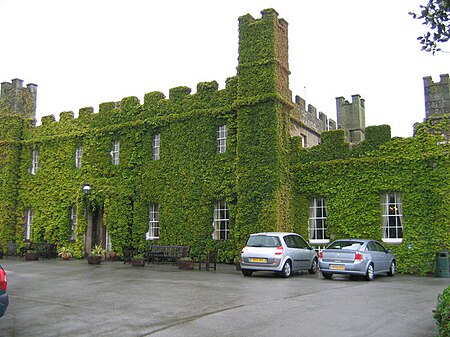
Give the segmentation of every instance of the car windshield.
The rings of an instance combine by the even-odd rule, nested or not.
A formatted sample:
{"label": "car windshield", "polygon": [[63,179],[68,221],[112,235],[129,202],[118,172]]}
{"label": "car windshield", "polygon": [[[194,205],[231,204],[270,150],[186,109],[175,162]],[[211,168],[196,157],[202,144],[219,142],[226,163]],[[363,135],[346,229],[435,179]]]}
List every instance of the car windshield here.
{"label": "car windshield", "polygon": [[246,246],[253,247],[277,247],[281,245],[278,237],[274,236],[258,235],[254,235],[256,236],[250,236],[247,242]]}
{"label": "car windshield", "polygon": [[338,241],[334,242],[327,247],[327,249],[331,249],[350,250],[360,250],[363,244],[363,242],[347,241]]}

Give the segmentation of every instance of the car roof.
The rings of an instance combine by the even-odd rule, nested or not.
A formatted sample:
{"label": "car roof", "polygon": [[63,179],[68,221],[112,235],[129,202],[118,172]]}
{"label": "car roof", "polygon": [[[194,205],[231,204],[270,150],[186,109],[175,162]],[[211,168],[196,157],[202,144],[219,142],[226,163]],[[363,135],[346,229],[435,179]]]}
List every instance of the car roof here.
{"label": "car roof", "polygon": [[290,235],[299,235],[299,234],[291,232],[259,232],[261,233],[256,233],[250,234],[250,236],[265,235],[281,236]]}
{"label": "car roof", "polygon": [[333,241],[333,242],[352,241],[366,243],[371,241],[375,241],[377,240],[367,239],[357,239],[351,238],[349,239],[340,239]]}

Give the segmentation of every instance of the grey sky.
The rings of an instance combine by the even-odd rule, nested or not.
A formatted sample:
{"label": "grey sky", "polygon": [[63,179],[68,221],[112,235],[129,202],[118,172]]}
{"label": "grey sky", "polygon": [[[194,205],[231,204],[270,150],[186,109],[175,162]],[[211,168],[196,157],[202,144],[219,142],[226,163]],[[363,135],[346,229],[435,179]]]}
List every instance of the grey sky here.
{"label": "grey sky", "polygon": [[407,13],[427,1],[411,0],[339,0],[306,1],[302,0],[229,0],[225,1],[187,0],[94,0],[0,0],[0,13],[2,49],[0,60],[0,82],[9,81],[15,77],[38,85],[38,122],[42,116],[54,114],[58,120],[60,112],[73,110],[76,116],[80,108],[92,105],[97,112],[99,103],[118,100],[128,96],[137,96],[142,102],[145,92],[161,91],[167,96],[170,88],[178,86],[190,86],[194,93],[198,82],[216,80],[223,89],[226,78],[236,75],[238,51],[238,17],[249,13],[258,19],[263,8],[274,8],[289,23],[290,85],[294,95],[298,95],[336,121],[335,97],[343,96],[350,101],[352,94],[359,94],[366,100],[366,125],[390,124],[394,136],[408,137],[412,135],[412,125],[425,117],[422,76],[433,76],[435,81],[439,80],[439,74],[450,73],[450,55],[443,53],[435,56],[421,51],[416,38],[425,28]]}

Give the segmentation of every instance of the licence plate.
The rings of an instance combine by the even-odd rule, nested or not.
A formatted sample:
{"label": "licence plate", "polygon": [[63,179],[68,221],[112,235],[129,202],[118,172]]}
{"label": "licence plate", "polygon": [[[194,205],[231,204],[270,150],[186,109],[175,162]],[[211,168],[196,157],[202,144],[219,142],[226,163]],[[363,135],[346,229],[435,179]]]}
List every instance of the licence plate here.
{"label": "licence plate", "polygon": [[343,265],[332,265],[329,267],[333,270],[345,270],[345,266]]}
{"label": "licence plate", "polygon": [[249,262],[264,263],[268,262],[267,261],[267,259],[265,258],[249,258]]}

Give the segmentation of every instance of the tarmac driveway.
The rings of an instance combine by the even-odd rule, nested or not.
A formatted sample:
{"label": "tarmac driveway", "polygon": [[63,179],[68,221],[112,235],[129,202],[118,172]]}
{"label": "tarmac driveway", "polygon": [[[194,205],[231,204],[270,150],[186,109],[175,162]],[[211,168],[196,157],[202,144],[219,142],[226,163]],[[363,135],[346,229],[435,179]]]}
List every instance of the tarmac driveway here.
{"label": "tarmac driveway", "polygon": [[450,283],[450,279],[399,275],[392,277],[377,276],[373,282],[350,281],[346,276],[324,281],[319,275],[297,274],[286,280],[269,273],[256,273],[251,277],[244,277],[230,265],[219,265],[217,271],[185,271],[171,265],[150,265],[140,268],[117,262],[104,262],[99,266],[88,265],[85,260],[50,260],[29,262],[9,257],[0,261],[8,274],[10,303],[7,313],[0,321],[0,336],[206,336],[289,336],[328,337],[332,336],[357,337],[367,336],[430,337],[436,334],[435,322],[432,317],[432,310],[436,307],[437,296]]}

